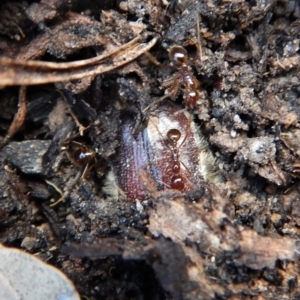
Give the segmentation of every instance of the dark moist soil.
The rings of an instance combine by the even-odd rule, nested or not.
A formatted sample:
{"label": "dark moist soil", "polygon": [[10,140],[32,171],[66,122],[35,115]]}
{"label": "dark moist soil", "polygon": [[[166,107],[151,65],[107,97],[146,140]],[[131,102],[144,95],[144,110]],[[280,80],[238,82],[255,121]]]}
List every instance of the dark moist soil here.
{"label": "dark moist soil", "polygon": [[[298,250],[296,242],[299,234],[300,216],[299,176],[300,168],[300,84],[300,4],[298,0],[235,1],[183,0],[74,1],[53,0],[20,2],[2,1],[0,8],[0,56],[18,59],[63,62],[90,58],[125,44],[140,34],[142,43],[147,43],[156,35],[159,40],[150,52],[163,66],[154,65],[145,54],[125,66],[100,75],[87,77],[71,82],[28,86],[26,93],[27,111],[24,123],[7,133],[18,110],[19,86],[3,87],[0,91],[0,138],[4,145],[0,153],[0,242],[5,245],[20,248],[59,268],[73,281],[81,296],[88,299],[300,299]],[[148,199],[142,202],[127,201],[125,195],[113,196],[116,190],[108,192],[105,179],[118,155],[119,143],[118,133],[123,118],[131,119],[138,134],[146,124],[148,116],[146,108],[165,94],[161,84],[175,72],[169,65],[168,49],[175,45],[185,47],[190,57],[191,74],[201,82],[199,103],[190,110],[216,158],[214,163],[221,180],[217,186],[208,182],[187,193],[170,190],[159,192],[152,190]],[[79,178],[83,168],[74,162],[74,150],[97,149],[97,155],[84,178]],[[61,143],[75,135],[75,140],[85,145],[77,148],[71,143],[67,153],[61,150]],[[83,126],[90,126],[80,138],[74,115]],[[183,108],[183,92],[180,86],[175,102]],[[199,36],[202,54],[200,61]],[[106,64],[112,64],[108,57]]]}

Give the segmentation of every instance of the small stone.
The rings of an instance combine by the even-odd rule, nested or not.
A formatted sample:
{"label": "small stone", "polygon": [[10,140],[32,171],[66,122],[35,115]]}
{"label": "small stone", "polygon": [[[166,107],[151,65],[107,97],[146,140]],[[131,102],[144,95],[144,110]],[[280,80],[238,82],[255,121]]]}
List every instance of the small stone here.
{"label": "small stone", "polygon": [[232,138],[236,138],[237,134],[237,132],[235,130],[231,130],[230,135]]}
{"label": "small stone", "polygon": [[21,248],[22,247],[29,251],[33,249],[36,244],[38,240],[38,239],[31,237],[25,237],[22,242],[21,244]]}
{"label": "small stone", "polygon": [[21,170],[24,174],[43,174],[45,171],[42,164],[42,160],[43,156],[47,151],[52,141],[46,140],[45,141],[39,140],[27,140],[29,141],[17,142],[11,142],[10,144],[3,148],[2,153],[8,162]]}

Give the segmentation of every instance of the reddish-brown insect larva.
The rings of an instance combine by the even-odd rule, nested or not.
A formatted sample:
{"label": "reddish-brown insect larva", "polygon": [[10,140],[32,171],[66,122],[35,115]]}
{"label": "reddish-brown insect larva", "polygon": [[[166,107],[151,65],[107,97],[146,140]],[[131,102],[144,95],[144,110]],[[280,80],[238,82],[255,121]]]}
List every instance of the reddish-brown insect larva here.
{"label": "reddish-brown insect larva", "polygon": [[153,190],[153,182],[158,190],[174,189],[179,191],[186,192],[195,189],[201,188],[205,181],[214,181],[217,177],[213,171],[214,159],[209,150],[206,141],[202,138],[199,130],[188,111],[180,108],[171,101],[168,101],[161,104],[150,116],[148,126],[135,137],[132,135],[134,124],[133,120],[124,120],[120,134],[120,147],[117,155],[114,161],[114,173],[119,187],[126,195],[129,200],[143,200],[147,198]]}

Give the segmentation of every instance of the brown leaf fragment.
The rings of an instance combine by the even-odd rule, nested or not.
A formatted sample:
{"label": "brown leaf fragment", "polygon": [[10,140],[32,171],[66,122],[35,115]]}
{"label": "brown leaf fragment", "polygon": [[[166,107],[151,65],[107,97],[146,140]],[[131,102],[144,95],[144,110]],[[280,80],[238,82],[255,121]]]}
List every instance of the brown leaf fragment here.
{"label": "brown leaf fragment", "polygon": [[230,153],[238,151],[243,145],[245,143],[244,139],[245,140],[243,136],[237,136],[236,138],[232,138],[229,133],[223,133],[219,132],[221,133],[211,135],[210,138],[210,142],[215,145],[219,147],[226,153]]}
{"label": "brown leaf fragment", "polygon": [[300,156],[300,147],[299,143],[300,137],[300,130],[298,129],[292,129],[287,132],[282,132],[280,135],[280,137],[282,141],[285,145],[287,147],[292,151],[299,156]]}
{"label": "brown leaf fragment", "polygon": [[[108,39],[105,36],[105,31],[101,23],[83,15],[70,12],[64,15],[65,21],[55,26],[33,39],[28,45],[21,48],[19,53],[15,59],[28,60],[33,60],[47,53],[49,53],[58,58],[66,58],[66,56],[76,52],[76,51],[85,47],[94,46],[104,46]],[[9,52],[7,56],[11,56]]]}
{"label": "brown leaf fragment", "polygon": [[[228,259],[232,261],[237,268],[245,266],[253,269],[274,268],[277,260],[291,261],[296,259],[299,254],[297,241],[289,238],[284,238],[280,239],[276,238],[260,236],[254,231],[250,230],[246,230],[231,223],[227,215],[223,212],[226,206],[226,200],[221,197],[217,192],[212,191],[216,203],[211,211],[205,210],[200,203],[193,203],[193,205],[189,205],[180,199],[169,201],[160,198],[155,205],[156,209],[150,212],[150,219],[149,230],[155,235],[163,235],[182,245],[182,248],[186,256],[190,258],[191,264],[187,266],[187,271],[191,282],[198,282],[201,287],[201,291],[196,289],[185,294],[185,299],[213,299],[215,293],[222,293],[222,288],[217,284],[209,281],[205,271],[209,265],[213,268],[221,268],[216,266],[214,258],[221,257],[227,253]],[[199,254],[199,250],[213,259],[210,263]],[[189,247],[184,243],[187,241],[197,244],[197,252],[189,243]]]}
{"label": "brown leaf fragment", "polygon": [[238,231],[229,223],[226,229],[220,230],[224,221],[229,219],[225,213],[218,209],[214,209],[208,213],[202,203],[194,203],[190,206],[186,206],[182,198],[171,200],[159,199],[156,204],[156,209],[150,212],[150,223],[148,227],[151,233],[156,236],[162,234],[176,242],[181,243],[186,239],[206,246],[215,255],[223,250],[232,250],[236,245],[235,241],[238,237]]}
{"label": "brown leaf fragment", "polygon": [[261,177],[265,178],[271,182],[276,183],[274,184],[281,185],[286,184],[286,180],[283,173],[281,171],[274,162],[269,163],[271,164],[260,166],[258,169],[258,173]]}
{"label": "brown leaf fragment", "polygon": [[296,125],[298,121],[298,117],[296,112],[295,111],[291,111],[290,109],[283,100],[282,100],[276,95],[272,93],[268,93],[266,96],[261,99],[262,106],[261,115],[265,118],[276,121],[280,124],[282,124],[287,128],[292,125]]}
{"label": "brown leaf fragment", "polygon": [[33,3],[26,9],[26,13],[29,18],[30,19],[35,23],[37,24],[41,22],[44,22],[48,20],[51,20],[56,17],[58,13],[56,9],[53,5],[44,3],[43,4],[41,0],[41,3]]}
{"label": "brown leaf fragment", "polygon": [[241,232],[241,237],[240,244],[242,255],[239,259],[239,261],[251,268],[256,269],[261,269],[265,267],[274,268],[277,260],[294,260],[297,252],[296,247],[296,241],[285,237],[276,238],[259,236],[255,231],[249,230],[245,230]]}

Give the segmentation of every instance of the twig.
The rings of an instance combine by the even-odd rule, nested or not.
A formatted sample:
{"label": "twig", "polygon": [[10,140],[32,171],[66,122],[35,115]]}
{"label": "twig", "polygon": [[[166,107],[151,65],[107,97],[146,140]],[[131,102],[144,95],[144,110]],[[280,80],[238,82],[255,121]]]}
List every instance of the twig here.
{"label": "twig", "polygon": [[147,43],[138,43],[140,37],[135,38],[135,39],[113,51],[94,58],[68,63],[57,63],[37,61],[16,60],[4,57],[5,58],[0,58],[0,82],[2,86],[23,85],[34,85],[66,81],[74,80],[89,76],[94,76],[111,71],[128,63],[134,60],[141,55],[152,48],[157,41],[157,37],[155,37]]}
{"label": "twig", "polygon": [[26,95],[26,89],[25,85],[20,87],[19,95],[19,99],[18,110],[14,117],[7,134],[1,146],[5,145],[12,137],[13,135],[19,131],[23,124],[25,120],[27,114]]}

